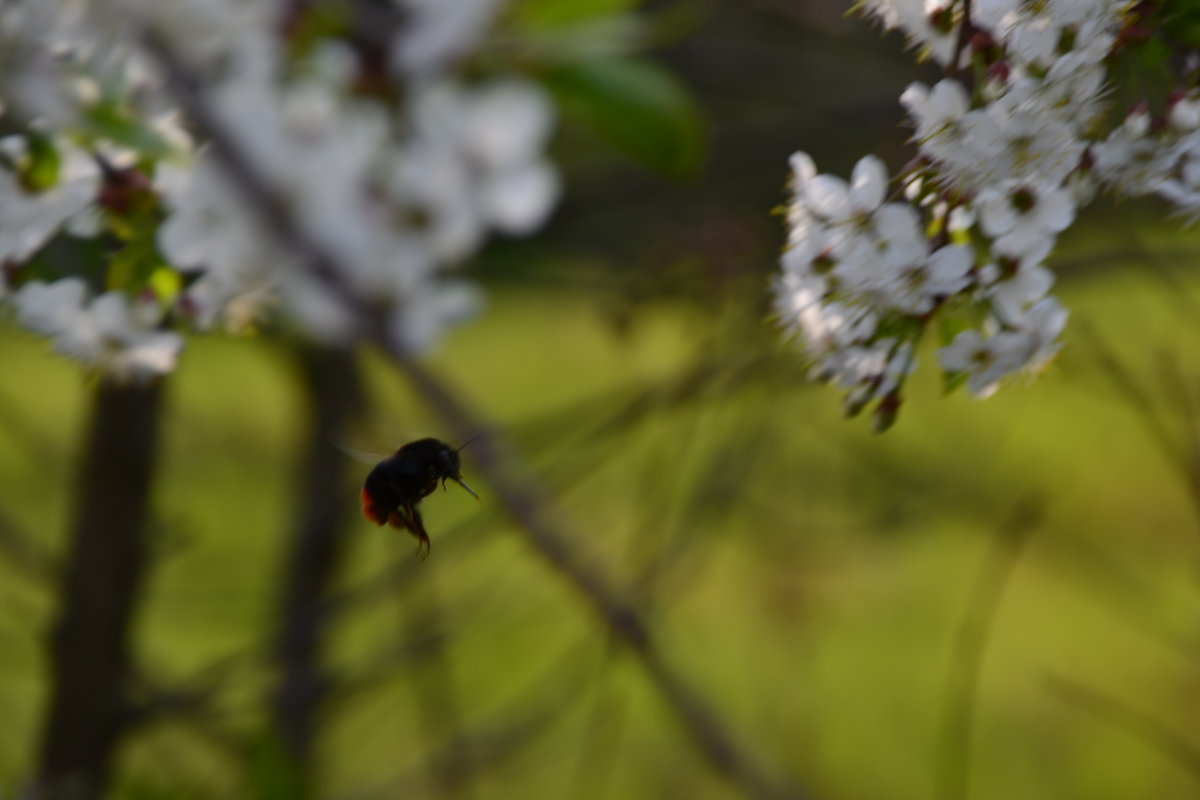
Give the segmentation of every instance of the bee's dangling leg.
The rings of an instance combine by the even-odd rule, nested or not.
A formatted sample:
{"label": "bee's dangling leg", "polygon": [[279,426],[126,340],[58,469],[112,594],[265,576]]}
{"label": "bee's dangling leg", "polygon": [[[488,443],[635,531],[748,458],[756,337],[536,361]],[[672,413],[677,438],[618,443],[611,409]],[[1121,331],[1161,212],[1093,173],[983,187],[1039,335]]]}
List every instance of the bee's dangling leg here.
{"label": "bee's dangling leg", "polygon": [[430,539],[424,527],[421,516],[415,505],[410,504],[402,507],[407,519],[407,528],[418,541],[418,552],[423,560],[427,558],[431,550],[431,544]]}

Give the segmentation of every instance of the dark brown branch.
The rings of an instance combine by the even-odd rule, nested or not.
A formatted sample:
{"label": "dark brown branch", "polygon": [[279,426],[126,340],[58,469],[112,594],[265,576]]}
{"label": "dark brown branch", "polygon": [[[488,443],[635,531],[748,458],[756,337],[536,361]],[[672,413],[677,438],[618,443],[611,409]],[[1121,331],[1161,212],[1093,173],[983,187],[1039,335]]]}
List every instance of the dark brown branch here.
{"label": "dark brown branch", "polygon": [[51,643],[49,709],[40,747],[36,795],[40,798],[69,798],[76,800],[99,797],[103,792],[115,747],[129,720],[127,698],[130,665],[129,638],[148,554],[145,536],[162,392],[158,382],[143,386],[121,386],[102,381],[96,388],[86,449],[79,477],[79,488],[61,594],[61,604]]}
{"label": "dark brown branch", "polygon": [[328,690],[328,680],[321,670],[319,647],[327,624],[325,600],[343,556],[343,543],[338,526],[344,511],[344,497],[341,491],[345,476],[345,459],[332,442],[361,409],[361,394],[352,351],[342,348],[311,347],[300,350],[301,374],[311,403],[307,451],[296,497],[298,504],[284,578],[280,612],[280,629],[274,657],[281,672],[272,705],[276,728],[288,757],[300,778],[309,764],[320,706]]}
{"label": "dark brown branch", "polygon": [[381,310],[357,296],[341,278],[346,273],[328,251],[310,238],[211,110],[194,75],[162,38],[149,30],[143,40],[163,68],[178,101],[198,130],[208,138],[212,151],[235,186],[279,244],[301,258],[302,265],[331,294],[356,310],[366,336],[390,354],[426,404],[436,412],[454,439],[464,441],[474,438],[471,459],[536,553],[562,576],[622,644],[636,655],[649,679],[711,767],[750,797],[778,798],[794,796],[762,771],[745,748],[738,744],[704,699],[664,660],[639,613],[576,556],[549,511],[550,505],[534,481],[526,476],[519,460],[507,451],[476,414],[469,412],[448,387],[398,346],[391,338]]}
{"label": "dark brown branch", "polygon": [[339,279],[339,265],[332,255],[296,223],[285,200],[260,173],[207,102],[198,79],[176,55],[165,38],[156,30],[146,30],[142,38],[143,44],[164,69],[168,82],[181,106],[197,129],[206,136],[213,154],[237,190],[247,202],[271,238],[302,261],[304,269],[312,273],[324,288],[339,299],[354,305],[362,305],[356,294]]}
{"label": "dark brown branch", "polygon": [[962,79],[964,70],[961,64],[963,54],[970,45],[971,38],[975,31],[971,16],[971,0],[962,0],[962,17],[959,23],[959,29],[957,34],[953,57],[954,61],[950,66],[949,72],[954,77]]}

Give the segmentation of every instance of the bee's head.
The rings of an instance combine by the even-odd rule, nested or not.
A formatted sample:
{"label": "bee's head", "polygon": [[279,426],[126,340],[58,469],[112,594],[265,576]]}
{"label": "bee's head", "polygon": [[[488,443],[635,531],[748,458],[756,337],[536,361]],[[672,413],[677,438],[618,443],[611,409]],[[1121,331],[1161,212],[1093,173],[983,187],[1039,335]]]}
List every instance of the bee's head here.
{"label": "bee's head", "polygon": [[458,450],[453,449],[444,444],[435,454],[434,458],[437,469],[440,475],[454,479],[459,479],[461,470],[460,461]]}
{"label": "bee's head", "polygon": [[436,452],[435,459],[439,473],[442,477],[442,484],[444,490],[446,479],[452,480],[461,486],[474,497],[482,502],[478,495],[465,483],[461,476],[461,468],[459,452],[462,448],[453,449],[448,446],[444,445]]}

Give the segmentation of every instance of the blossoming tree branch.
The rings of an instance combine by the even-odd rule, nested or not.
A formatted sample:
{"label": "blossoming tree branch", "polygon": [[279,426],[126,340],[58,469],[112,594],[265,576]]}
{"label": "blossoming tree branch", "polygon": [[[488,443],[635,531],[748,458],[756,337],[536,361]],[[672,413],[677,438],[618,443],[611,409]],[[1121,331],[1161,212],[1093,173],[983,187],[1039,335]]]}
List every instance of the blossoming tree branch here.
{"label": "blossoming tree branch", "polygon": [[864,0],[858,7],[888,29],[899,29],[920,58],[936,60],[948,76],[931,86],[913,82],[900,97],[913,129],[914,157],[889,181],[887,166],[874,155],[861,158],[848,181],[820,172],[804,151],[791,157],[792,198],[787,208],[788,241],[775,287],[776,313],[787,331],[802,342],[814,376],[844,388],[846,411],[853,415],[872,405],[878,429],[889,427],[901,406],[905,379],[915,370],[917,344],[929,335],[940,339],[935,356],[950,390],[961,385],[979,398],[992,394],[1008,375],[1038,370],[1058,352],[1069,313],[1051,293],[1055,277],[1046,264],[1058,237],[1100,191],[1127,197],[1157,194],[1188,216],[1200,215],[1200,97],[1196,49],[1200,8],[1186,2],[1125,2],[1121,0]]}
{"label": "blossoming tree branch", "polygon": [[52,339],[56,350],[115,380],[148,380],[172,371],[186,331],[258,326],[278,307],[291,329],[322,342],[349,342],[362,335],[353,305],[323,289],[286,249],[263,232],[259,219],[179,108],[145,40],[154,36],[189,65],[219,120],[307,234],[335,257],[352,294],[387,312],[391,339],[405,351],[420,351],[476,307],[476,290],[450,273],[494,231],[522,235],[539,227],[557,202],[560,179],[543,153],[554,117],[546,92],[513,72],[464,81],[460,68],[500,6],[480,0],[457,7],[418,0],[378,8],[369,26],[358,16],[339,17],[319,2],[184,2],[165,7],[143,2],[7,2],[0,11],[0,37],[6,62],[0,87],[7,134],[0,142],[0,297],[7,295],[20,325]]}

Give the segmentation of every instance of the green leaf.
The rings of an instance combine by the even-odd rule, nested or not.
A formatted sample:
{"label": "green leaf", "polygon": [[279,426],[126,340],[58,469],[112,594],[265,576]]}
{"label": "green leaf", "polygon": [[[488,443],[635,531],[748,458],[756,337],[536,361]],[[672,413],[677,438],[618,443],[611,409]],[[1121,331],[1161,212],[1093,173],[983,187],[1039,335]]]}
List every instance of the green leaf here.
{"label": "green leaf", "polygon": [[1195,48],[1200,45],[1200,5],[1192,0],[1175,0],[1171,2],[1164,2],[1157,16],[1160,17],[1158,25],[1162,32],[1168,38],[1180,39],[1188,47]]}
{"label": "green leaf", "polygon": [[125,214],[106,213],[110,231],[120,243],[109,254],[105,287],[110,290],[119,289],[133,294],[149,286],[161,297],[169,296],[167,291],[174,287],[164,282],[162,271],[168,267],[157,247],[158,211],[154,205],[140,206],[135,205]]}
{"label": "green leaf", "polygon": [[943,373],[943,394],[950,395],[964,386],[969,378],[970,373],[966,371],[947,371]]}
{"label": "green leaf", "polygon": [[27,161],[22,167],[21,174],[22,182],[30,191],[41,192],[55,185],[58,181],[61,158],[59,151],[50,138],[32,133],[27,138]]}
{"label": "green leaf", "polygon": [[572,25],[599,17],[612,16],[626,12],[639,5],[639,0],[519,0],[512,7],[509,13],[509,19],[518,27],[528,29],[539,29]]}
{"label": "green leaf", "polygon": [[958,313],[942,313],[937,319],[938,342],[942,345],[948,345],[962,332],[971,327],[970,322],[964,314]]}
{"label": "green leaf", "polygon": [[164,137],[148,125],[126,113],[114,103],[104,101],[88,110],[85,116],[88,134],[94,137],[107,139],[117,144],[126,146],[145,156],[156,158],[167,156],[172,152],[171,146]]}
{"label": "green leaf", "polygon": [[547,69],[540,77],[555,96],[566,115],[593,129],[619,149],[644,165],[673,177],[683,177],[695,173],[702,163],[706,148],[706,130],[702,114],[687,89],[665,69],[648,60],[629,57],[597,58]]}
{"label": "green leaf", "polygon": [[98,240],[87,240],[61,234],[53,238],[19,270],[15,276],[10,275],[10,285],[18,285],[27,281],[38,279],[52,282],[61,278],[71,276],[81,277],[93,288],[104,287],[109,255],[108,249]]}
{"label": "green leaf", "polygon": [[106,289],[111,290],[119,289],[133,292],[147,285],[163,265],[156,254],[140,247],[127,246],[112,253],[109,260]]}
{"label": "green leaf", "polygon": [[152,290],[156,296],[167,301],[173,301],[179,294],[183,286],[183,280],[179,272],[163,264],[153,271],[146,282],[146,286]]}
{"label": "green leaf", "polygon": [[1158,68],[1167,63],[1172,56],[1172,50],[1167,43],[1157,38],[1152,38],[1141,44],[1137,51],[1139,57],[1148,68]]}
{"label": "green leaf", "polygon": [[1200,22],[1190,20],[1185,23],[1182,23],[1177,26],[1177,34],[1180,39],[1193,49],[1200,48]]}
{"label": "green leaf", "polygon": [[876,328],[876,339],[894,338],[901,341],[914,340],[920,335],[924,323],[919,319],[909,315],[900,313],[888,313],[881,318]]}

